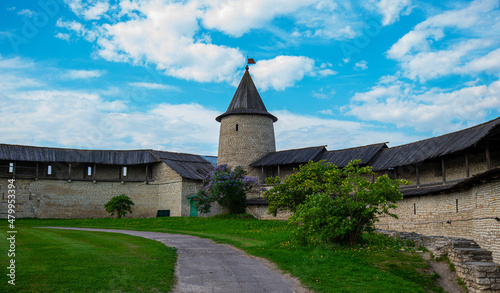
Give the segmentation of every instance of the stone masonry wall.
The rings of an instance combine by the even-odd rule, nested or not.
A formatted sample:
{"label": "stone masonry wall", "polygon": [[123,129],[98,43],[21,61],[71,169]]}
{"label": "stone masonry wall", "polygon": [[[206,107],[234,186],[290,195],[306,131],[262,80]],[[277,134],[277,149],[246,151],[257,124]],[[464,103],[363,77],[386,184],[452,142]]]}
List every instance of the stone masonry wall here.
{"label": "stone masonry wall", "polygon": [[399,218],[398,220],[388,216],[381,217],[376,225],[379,229],[412,232],[427,235],[432,235],[473,239],[482,247],[493,252],[493,260],[500,263],[500,223],[497,219],[500,215],[500,178],[473,187],[468,190],[456,193],[406,198],[398,202],[398,207],[395,211]]}
{"label": "stone masonry wall", "polygon": [[279,210],[275,218],[272,214],[271,215],[268,211],[268,206],[266,205],[248,205],[246,211],[247,213],[252,215],[257,218],[263,220],[286,220],[293,214],[287,210]]}
{"label": "stone masonry wall", "polygon": [[[116,195],[125,194],[129,196],[135,204],[132,209],[132,217],[152,217],[156,216],[157,204],[157,187],[143,183],[129,182],[122,183],[118,182],[98,182],[84,181],[52,180],[16,179],[15,183],[16,189],[16,216],[20,218],[26,217],[49,218],[100,218],[109,217],[109,215],[104,209],[104,204]],[[0,192],[1,198],[0,217],[5,218],[7,214],[7,178],[0,178]]]}
{"label": "stone masonry wall", "polygon": [[[17,178],[15,182],[16,190],[16,217],[61,218],[104,218],[110,216],[104,209],[104,204],[114,196],[124,194],[129,195],[135,204],[132,209],[132,214],[128,217],[155,217],[158,210],[171,210],[171,216],[189,216],[189,206],[187,202],[187,194],[191,195],[193,187],[198,183],[189,181],[184,182],[182,177],[164,163],[158,163],[153,165],[154,182],[120,182],[86,181],[47,179],[23,179]],[[0,180],[0,218],[7,218],[8,178],[3,176]],[[98,170],[105,174],[117,173],[117,166],[100,165]],[[131,174],[138,173],[136,168],[130,168]]]}
{"label": "stone masonry wall", "polygon": [[165,164],[157,164],[153,169],[153,177],[155,180],[153,184],[157,187],[157,195],[158,193],[157,202],[158,210],[170,210],[170,216],[182,216],[182,198],[183,178],[169,167]]}

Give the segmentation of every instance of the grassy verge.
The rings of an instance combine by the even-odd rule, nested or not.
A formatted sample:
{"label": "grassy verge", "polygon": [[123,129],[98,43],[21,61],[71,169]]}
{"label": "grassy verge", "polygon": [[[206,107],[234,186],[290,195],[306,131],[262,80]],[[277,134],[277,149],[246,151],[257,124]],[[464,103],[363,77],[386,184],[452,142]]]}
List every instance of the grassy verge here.
{"label": "grassy verge", "polygon": [[214,241],[231,244],[244,250],[250,254],[266,258],[274,262],[283,270],[300,278],[305,285],[318,292],[442,292],[441,288],[437,287],[436,276],[427,273],[428,265],[418,254],[400,250],[402,243],[394,241],[382,235],[368,238],[366,244],[355,247],[300,247],[291,242],[291,232],[286,223],[277,221],[263,221],[248,219],[169,218],[154,218],[152,219],[103,219],[57,220],[25,219],[15,221],[20,230],[35,226],[64,226],[125,229],[189,234],[213,239]]}
{"label": "grassy verge", "polygon": [[[155,241],[137,237],[121,234],[48,229],[42,229],[18,226],[18,232],[16,236],[16,279],[15,286],[8,284],[4,274],[1,287],[10,291],[23,292],[109,292],[171,291],[174,281],[174,268],[176,257],[175,250]],[[7,234],[3,230],[0,234],[0,245],[3,251],[7,251]],[[0,253],[0,260],[2,264],[8,264],[7,253]]]}

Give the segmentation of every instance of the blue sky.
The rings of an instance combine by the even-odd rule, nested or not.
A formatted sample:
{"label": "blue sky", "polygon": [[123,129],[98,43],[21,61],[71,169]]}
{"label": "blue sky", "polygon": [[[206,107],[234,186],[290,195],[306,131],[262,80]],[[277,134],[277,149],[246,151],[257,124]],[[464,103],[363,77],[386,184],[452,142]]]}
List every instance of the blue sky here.
{"label": "blue sky", "polygon": [[269,111],[280,119],[275,124],[277,149],[286,149],[322,145],[337,149],[382,142],[398,145],[466,128],[498,117],[500,105],[500,13],[498,1],[432,1],[390,0],[347,1],[269,0],[105,1],[55,0],[23,1],[5,0],[0,2],[0,143],[93,149],[141,149],[146,148],[211,155],[217,155],[219,124],[214,118],[225,111],[243,74],[247,55],[258,62],[249,69]]}

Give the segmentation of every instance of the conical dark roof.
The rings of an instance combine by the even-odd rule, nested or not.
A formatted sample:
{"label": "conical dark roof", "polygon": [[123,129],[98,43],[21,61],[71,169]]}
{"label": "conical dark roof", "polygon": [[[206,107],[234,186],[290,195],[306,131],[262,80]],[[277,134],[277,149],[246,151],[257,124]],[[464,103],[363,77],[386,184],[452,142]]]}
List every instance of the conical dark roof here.
{"label": "conical dark roof", "polygon": [[222,118],[229,115],[238,114],[257,114],[264,115],[268,116],[272,118],[275,123],[278,119],[274,115],[270,114],[267,110],[247,69],[240,83],[226,112],[216,117],[216,121],[220,122]]}

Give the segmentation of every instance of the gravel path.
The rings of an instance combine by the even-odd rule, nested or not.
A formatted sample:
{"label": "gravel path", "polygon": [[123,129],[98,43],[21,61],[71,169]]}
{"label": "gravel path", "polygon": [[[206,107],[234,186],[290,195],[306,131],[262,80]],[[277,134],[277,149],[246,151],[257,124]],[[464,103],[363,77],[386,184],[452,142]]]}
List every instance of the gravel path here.
{"label": "gravel path", "polygon": [[280,273],[272,268],[272,264],[264,260],[249,256],[241,251],[227,245],[216,244],[209,240],[187,235],[140,231],[104,229],[52,227],[42,227],[46,228],[77,230],[120,233],[147,238],[161,242],[168,246],[176,248],[178,256],[176,267],[176,274],[178,282],[174,290],[176,292],[254,292],[258,293],[271,292],[307,292],[298,281]]}

